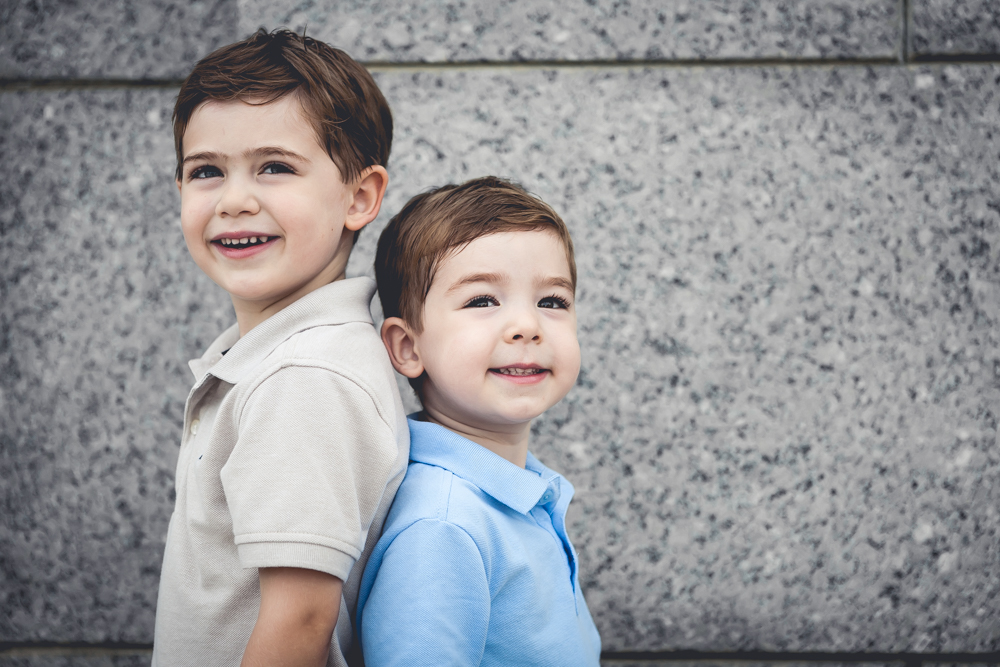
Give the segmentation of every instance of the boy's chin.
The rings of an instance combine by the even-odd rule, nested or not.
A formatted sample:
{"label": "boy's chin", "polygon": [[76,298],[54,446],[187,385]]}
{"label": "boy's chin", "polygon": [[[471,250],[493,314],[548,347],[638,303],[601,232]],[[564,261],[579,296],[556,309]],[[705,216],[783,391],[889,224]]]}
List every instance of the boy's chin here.
{"label": "boy's chin", "polygon": [[487,432],[508,433],[517,432],[529,426],[532,420],[544,413],[544,410],[492,411],[488,412],[472,411],[437,410],[432,407],[429,412],[425,407],[424,414],[446,426]]}
{"label": "boy's chin", "polygon": [[529,426],[531,421],[537,418],[558,402],[541,396],[504,400],[492,395],[489,400],[484,396],[481,401],[469,401],[465,396],[455,397],[425,385],[424,406],[425,412],[437,420],[453,422],[457,426],[487,431],[504,432],[515,432]]}
{"label": "boy's chin", "polygon": [[537,406],[529,408],[503,410],[477,415],[479,423],[490,426],[492,430],[515,430],[529,426],[532,421],[542,415],[550,406],[542,408]]}

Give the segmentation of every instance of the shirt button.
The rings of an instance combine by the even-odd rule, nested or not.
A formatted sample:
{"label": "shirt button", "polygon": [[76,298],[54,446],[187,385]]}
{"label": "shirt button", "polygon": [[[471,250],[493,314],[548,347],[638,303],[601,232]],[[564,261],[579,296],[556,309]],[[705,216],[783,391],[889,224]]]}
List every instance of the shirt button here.
{"label": "shirt button", "polygon": [[194,419],[190,425],[190,432],[192,436],[196,435],[200,424],[200,420]]}

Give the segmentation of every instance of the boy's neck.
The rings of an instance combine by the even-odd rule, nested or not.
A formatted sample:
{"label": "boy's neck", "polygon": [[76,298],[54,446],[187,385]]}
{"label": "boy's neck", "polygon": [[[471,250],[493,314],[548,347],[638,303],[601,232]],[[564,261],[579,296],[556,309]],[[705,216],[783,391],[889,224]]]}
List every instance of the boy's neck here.
{"label": "boy's neck", "polygon": [[522,468],[526,468],[526,458],[528,450],[530,433],[530,421],[523,424],[511,425],[510,430],[501,431],[489,430],[463,424],[432,408],[425,408],[420,414],[422,420],[440,425],[473,442],[477,443],[501,457]]}
{"label": "boy's neck", "polygon": [[331,279],[325,278],[305,286],[299,290],[280,299],[272,302],[255,302],[245,301],[232,297],[240,338],[246,335],[250,330],[281,310],[319,288],[337,281],[345,279],[346,272],[342,270]]}

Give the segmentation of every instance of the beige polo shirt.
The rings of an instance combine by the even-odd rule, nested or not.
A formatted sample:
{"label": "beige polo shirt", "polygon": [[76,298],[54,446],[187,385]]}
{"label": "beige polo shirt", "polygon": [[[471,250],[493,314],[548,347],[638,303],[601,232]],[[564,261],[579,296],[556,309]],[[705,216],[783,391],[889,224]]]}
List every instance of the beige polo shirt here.
{"label": "beige polo shirt", "polygon": [[377,540],[388,509],[405,472],[408,456],[408,428],[390,364],[368,310],[376,285],[368,278],[353,278],[322,287],[275,314],[240,338],[235,325],[220,336],[200,359],[189,362],[197,382],[188,397],[176,476],[176,506],[170,522],[163,562],[155,626],[153,666],[238,665],[260,610],[258,567],[300,567],[328,573],[344,580],[341,612],[327,664],[342,666],[355,636],[351,624],[364,565]]}

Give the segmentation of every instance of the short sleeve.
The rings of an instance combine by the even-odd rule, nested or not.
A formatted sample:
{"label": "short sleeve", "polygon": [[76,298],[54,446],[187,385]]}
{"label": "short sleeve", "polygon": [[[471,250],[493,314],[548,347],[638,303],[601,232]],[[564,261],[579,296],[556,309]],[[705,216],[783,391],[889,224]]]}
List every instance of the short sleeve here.
{"label": "short sleeve", "polygon": [[470,535],[453,524],[437,520],[422,520],[411,525],[395,537],[385,552],[369,595],[359,615],[361,638],[365,662],[368,667],[479,665],[485,649],[490,610],[490,591],[482,556]]}
{"label": "short sleeve", "polygon": [[369,527],[394,468],[398,452],[395,434],[382,418],[371,395],[358,384],[325,367],[289,366],[278,369],[252,389],[240,414],[236,446],[220,473],[233,525],[234,538],[243,568],[298,567],[322,571],[345,580],[364,545]]}

